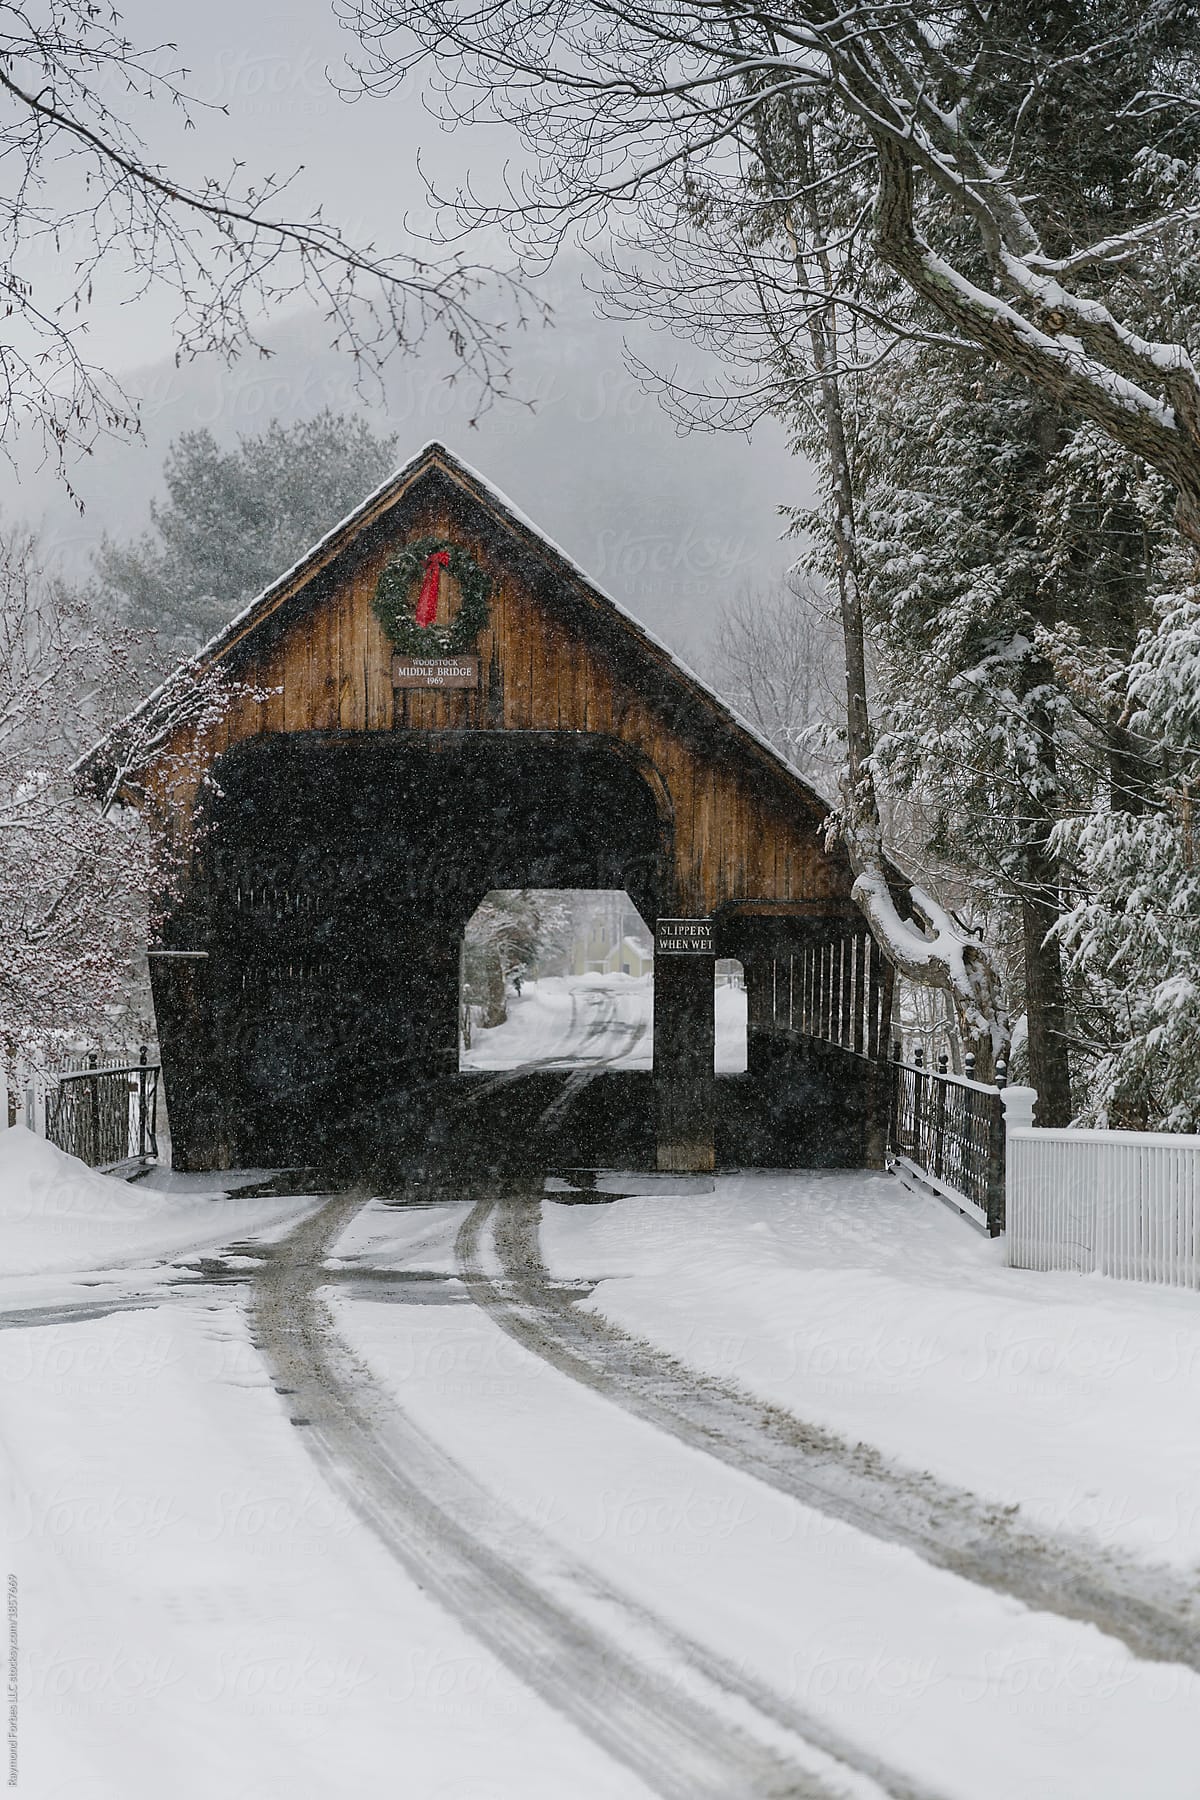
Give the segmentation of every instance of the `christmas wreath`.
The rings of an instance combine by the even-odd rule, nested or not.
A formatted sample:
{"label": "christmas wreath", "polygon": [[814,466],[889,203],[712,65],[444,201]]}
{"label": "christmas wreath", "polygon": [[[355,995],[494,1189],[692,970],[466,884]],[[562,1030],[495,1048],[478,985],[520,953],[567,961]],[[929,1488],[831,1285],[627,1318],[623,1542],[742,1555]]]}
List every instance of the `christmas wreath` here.
{"label": "christmas wreath", "polygon": [[[373,603],[374,611],[398,652],[417,657],[457,656],[473,644],[487,623],[491,581],[460,545],[430,536],[415,540],[389,563],[379,579]],[[458,584],[462,603],[457,617],[447,627],[435,625],[440,577],[445,569]],[[418,581],[421,587],[414,607],[412,595]]]}

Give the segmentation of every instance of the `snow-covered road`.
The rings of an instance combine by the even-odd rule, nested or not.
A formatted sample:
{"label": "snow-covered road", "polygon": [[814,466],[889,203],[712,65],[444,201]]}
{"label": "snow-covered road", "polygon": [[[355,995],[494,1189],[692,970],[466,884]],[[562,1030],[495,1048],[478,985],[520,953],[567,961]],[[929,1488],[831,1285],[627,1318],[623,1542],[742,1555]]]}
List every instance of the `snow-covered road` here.
{"label": "snow-covered road", "polygon": [[465,1069],[510,1070],[595,1064],[627,1068],[652,1067],[652,987],[649,979],[599,975],[574,978],[545,978],[527,983],[521,994],[508,996],[508,1016],[503,1024],[490,1029],[475,1025],[471,1045],[460,1050],[460,1066]]}
{"label": "snow-covered road", "polygon": [[[480,1202],[459,1235],[463,1274],[473,1297],[507,1332],[558,1368],[660,1428],[830,1517],[888,1542],[908,1546],[928,1563],[1062,1616],[1093,1622],[1143,1656],[1200,1667],[1200,1595],[1187,1604],[1172,1573],[1054,1533],[1034,1531],[1010,1509],[880,1455],[872,1448],[811,1424],[710,1373],[705,1376],[606,1322],[602,1313],[578,1307],[579,1288],[552,1282],[543,1264],[539,1238],[541,1203],[525,1194]],[[485,1233],[491,1257],[480,1254]]]}
{"label": "snow-covered road", "polygon": [[[355,1329],[359,1311],[380,1316],[379,1300],[321,1300],[315,1291],[328,1281],[320,1261],[360,1203],[337,1200],[294,1233],[264,1271],[254,1315],[259,1340],[281,1390],[303,1418],[308,1443],[335,1486],[368,1521],[414,1579],[553,1706],[664,1800],[726,1800],[736,1794],[812,1796],[891,1793],[899,1800],[927,1792],[843,1743],[822,1744],[831,1734],[768,1686],[759,1689],[743,1669],[665,1623],[634,1594],[612,1585],[476,1476],[413,1417],[406,1404],[409,1380],[394,1381],[396,1348],[405,1359],[405,1333],[389,1343],[383,1379],[375,1375],[365,1332]],[[886,1783],[846,1781],[858,1763]],[[476,1366],[486,1367],[489,1352],[484,1344]]]}
{"label": "snow-covered road", "polygon": [[[890,1538],[878,1515],[867,1530],[844,1521],[837,1507],[805,1504],[663,1428],[591,1379],[510,1338],[508,1348],[476,1313],[459,1309],[435,1327],[429,1315],[390,1319],[367,1300],[337,1299],[338,1324],[419,1425],[486,1479],[487,1487],[606,1580],[638,1597],[692,1642],[709,1646],[808,1715],[810,1741],[854,1744],[858,1768],[871,1756],[902,1781],[926,1793],[980,1797],[1190,1794],[1196,1784],[1186,1745],[1200,1682],[1189,1668],[1140,1660],[1123,1644],[1092,1626],[1019,1604],[1001,1588],[965,1579]],[[471,1247],[479,1212],[458,1237],[470,1284],[481,1265],[495,1287],[521,1298],[519,1282],[506,1284],[500,1257]],[[659,1374],[634,1345],[626,1344],[623,1373]],[[458,1366],[489,1370],[494,1379],[477,1384],[454,1379]],[[581,1303],[578,1281],[560,1292],[565,1303]],[[604,1208],[584,1207],[584,1220],[604,1219]]]}
{"label": "snow-covered road", "polygon": [[[1176,1295],[1159,1312],[1115,1284],[1047,1285],[1002,1269],[962,1223],[869,1177],[721,1178],[710,1193],[612,1178],[599,1193],[487,1194],[398,1206],[356,1195],[290,1197],[250,1186],[223,1200],[194,1177],[126,1190],[13,1133],[0,1140],[0,1236],[30,1272],[0,1279],[3,1519],[18,1597],[19,1789],[40,1799],[325,1800],[391,1783],[415,1800],[677,1800],[894,1795],[909,1800],[1196,1800],[1197,1642],[1192,1450],[1181,1420],[1196,1398],[1200,1323]],[[1075,1465],[1101,1505],[1118,1480],[1104,1431],[1135,1434],[1141,1512],[1122,1532],[1070,1531],[1011,1507],[1000,1470],[1057,1472],[1039,1437],[1041,1403],[1075,1415]],[[1072,1302],[1076,1351],[1088,1327],[1125,1348],[1112,1380],[1081,1384],[1070,1361],[1040,1371],[1041,1392],[975,1367],[960,1396],[957,1357],[970,1329],[1029,1331],[1039,1303],[1053,1332]],[[871,1336],[876,1361],[842,1384],[812,1384],[802,1348],[812,1330],[828,1345]],[[1161,1420],[1180,1412],[1178,1443],[1136,1436],[1134,1396]],[[1182,1522],[1164,1558],[1144,1524],[1174,1509]],[[1170,1351],[1176,1372],[1167,1407],[1151,1372]],[[970,1401],[975,1438],[955,1410]]]}
{"label": "snow-covered road", "polygon": [[[652,1067],[653,1035],[653,977],[590,974],[576,977],[545,977],[526,983],[520,996],[509,995],[507,1021],[493,1029],[474,1028],[471,1045],[460,1049],[460,1067],[473,1070],[522,1070],[540,1067],[599,1067],[648,1070]],[[747,1002],[744,989],[723,985],[715,989],[715,1069],[720,1073],[741,1071],[746,1067]]]}

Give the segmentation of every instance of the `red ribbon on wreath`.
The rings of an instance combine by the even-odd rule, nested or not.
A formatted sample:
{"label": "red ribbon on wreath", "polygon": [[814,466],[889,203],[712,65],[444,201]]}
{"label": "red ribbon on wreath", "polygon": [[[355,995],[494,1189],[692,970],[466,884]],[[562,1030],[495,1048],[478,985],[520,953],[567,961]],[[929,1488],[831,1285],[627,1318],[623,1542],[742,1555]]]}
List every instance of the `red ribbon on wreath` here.
{"label": "red ribbon on wreath", "polygon": [[434,623],[437,611],[441,571],[449,565],[450,558],[448,550],[440,550],[431,553],[427,559],[415,613],[416,626],[425,628]]}

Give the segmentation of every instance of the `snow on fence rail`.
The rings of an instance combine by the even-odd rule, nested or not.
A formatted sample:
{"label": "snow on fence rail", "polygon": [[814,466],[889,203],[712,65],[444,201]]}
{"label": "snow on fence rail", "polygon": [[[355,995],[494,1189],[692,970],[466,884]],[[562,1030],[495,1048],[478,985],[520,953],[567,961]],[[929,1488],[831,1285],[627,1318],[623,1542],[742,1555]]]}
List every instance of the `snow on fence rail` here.
{"label": "snow on fence rail", "polygon": [[[1032,1090],[1009,1090],[1009,1126],[1007,1138],[1007,1253],[1011,1266],[1037,1270],[1070,1270],[1200,1289],[1200,1136],[1034,1128],[1031,1122]],[[1029,1095],[1027,1117],[1019,1125],[1012,1103],[1020,1095]]]}

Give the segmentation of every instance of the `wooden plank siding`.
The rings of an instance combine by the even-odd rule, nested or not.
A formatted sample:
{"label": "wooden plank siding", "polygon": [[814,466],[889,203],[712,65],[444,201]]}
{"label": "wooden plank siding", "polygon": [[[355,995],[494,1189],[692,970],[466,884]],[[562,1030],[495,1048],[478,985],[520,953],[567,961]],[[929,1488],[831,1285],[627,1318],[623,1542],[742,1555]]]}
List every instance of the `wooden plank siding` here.
{"label": "wooden plank siding", "polygon": [[[369,518],[336,550],[217,648],[235,678],[267,691],[262,699],[237,698],[217,739],[201,751],[184,732],[163,753],[167,765],[194,754],[198,763],[256,733],[498,730],[587,732],[612,739],[652,766],[673,837],[676,903],[683,914],[699,916],[754,899],[845,907],[852,881],[844,858],[822,843],[823,806],[775,759],[567,565],[538,566],[536,540],[500,517],[491,531],[480,520],[487,496],[471,495],[474,512],[464,525],[463,509],[453,503],[455,475],[443,468],[428,504],[422,504],[419,481]],[[380,572],[401,545],[427,533],[461,542],[494,579],[489,626],[480,636],[481,686],[479,694],[411,691],[393,694],[390,645],[370,606]],[[149,784],[165,807],[190,805],[160,772]]]}

